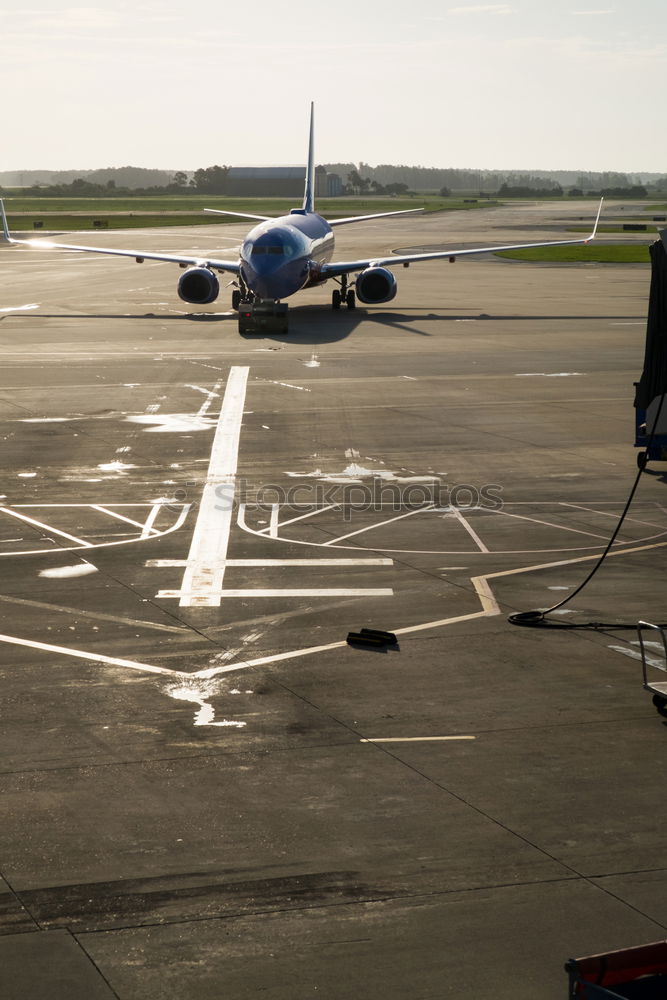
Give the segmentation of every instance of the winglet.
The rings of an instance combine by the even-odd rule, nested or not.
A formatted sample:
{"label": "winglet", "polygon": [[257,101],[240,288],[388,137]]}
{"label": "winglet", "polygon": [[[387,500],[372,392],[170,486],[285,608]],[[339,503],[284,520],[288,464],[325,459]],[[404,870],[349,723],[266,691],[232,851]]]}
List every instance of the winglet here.
{"label": "winglet", "polygon": [[584,241],[586,243],[595,238],[596,236],[598,225],[600,218],[604,199],[603,196],[600,200],[599,206],[593,230],[589,237]]}
{"label": "winglet", "polygon": [[13,242],[9,230],[4,206],[4,202],[0,198],[0,212],[2,219],[3,237],[6,242]]}
{"label": "winglet", "polygon": [[307,213],[314,213],[314,183],[315,179],[314,166],[314,102],[311,103],[309,142],[308,158],[305,182],[304,198],[302,208]]}

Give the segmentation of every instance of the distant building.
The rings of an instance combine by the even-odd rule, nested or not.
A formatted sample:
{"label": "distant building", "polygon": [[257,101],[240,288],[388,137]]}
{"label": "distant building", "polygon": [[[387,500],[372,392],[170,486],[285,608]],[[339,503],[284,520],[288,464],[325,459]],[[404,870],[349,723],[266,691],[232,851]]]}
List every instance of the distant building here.
{"label": "distant building", "polygon": [[[226,194],[231,197],[287,197],[299,199],[303,196],[306,169],[304,165],[294,167],[231,167],[228,172],[226,182]],[[316,197],[334,197],[343,193],[343,185],[337,174],[327,174],[322,167],[316,169]]]}
{"label": "distant building", "polygon": [[[321,196],[330,197],[338,197],[343,195],[344,191],[344,185],[339,175],[335,173],[325,173],[323,177],[325,189]],[[318,185],[318,194],[319,192],[319,183]]]}

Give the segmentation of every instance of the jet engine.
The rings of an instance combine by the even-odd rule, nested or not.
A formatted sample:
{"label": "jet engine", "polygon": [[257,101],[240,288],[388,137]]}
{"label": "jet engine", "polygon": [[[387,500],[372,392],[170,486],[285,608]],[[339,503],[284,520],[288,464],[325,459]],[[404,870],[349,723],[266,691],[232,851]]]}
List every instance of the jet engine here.
{"label": "jet engine", "polygon": [[365,269],[359,274],[355,282],[357,298],[365,304],[377,304],[390,301],[395,297],[397,290],[397,282],[393,273],[384,267],[376,266]]}
{"label": "jet engine", "polygon": [[178,284],[178,295],[183,301],[200,305],[208,304],[214,301],[219,293],[219,281],[215,274],[205,266],[191,266],[180,277]]}

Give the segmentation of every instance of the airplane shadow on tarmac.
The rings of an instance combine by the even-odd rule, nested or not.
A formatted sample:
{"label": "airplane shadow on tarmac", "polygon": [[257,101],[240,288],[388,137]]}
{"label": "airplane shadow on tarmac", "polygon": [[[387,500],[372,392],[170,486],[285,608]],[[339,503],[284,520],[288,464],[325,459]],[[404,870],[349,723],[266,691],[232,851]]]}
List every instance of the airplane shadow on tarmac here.
{"label": "airplane shadow on tarmac", "polygon": [[293,307],[289,314],[290,329],[287,334],[265,332],[258,334],[242,335],[243,339],[252,340],[258,337],[279,342],[315,345],[340,341],[351,335],[361,322],[397,329],[422,337],[430,337],[434,334],[418,327],[421,321],[466,322],[486,321],[535,322],[551,320],[575,321],[588,320],[617,320],[617,315],[602,316],[489,314],[455,311],[448,313],[409,309],[402,311],[367,311],[363,309],[335,312],[326,306]]}
{"label": "airplane shadow on tarmac", "polygon": [[[351,335],[362,322],[393,328],[422,337],[432,337],[432,333],[417,327],[420,321],[468,322],[485,321],[535,322],[552,320],[573,321],[584,320],[617,320],[617,315],[591,316],[569,315],[540,315],[496,314],[465,312],[440,313],[417,310],[368,312],[364,309],[333,311],[327,306],[291,307],[289,315],[289,330],[288,334],[266,331],[250,334],[237,334],[236,313],[229,311],[213,313],[199,312],[168,314],[151,312],[141,313],[79,313],[75,314],[53,313],[10,314],[12,319],[34,322],[40,319],[77,320],[93,321],[97,319],[110,320],[158,320],[163,323],[180,322],[213,323],[229,328],[238,336],[247,341],[262,339],[277,342],[316,345],[341,341]],[[645,317],[629,317],[640,321]]]}
{"label": "airplane shadow on tarmac", "polygon": [[[289,333],[283,334],[264,331],[252,334],[241,334],[242,339],[252,341],[260,338],[286,342],[319,344],[343,340],[354,331],[361,321],[377,323],[386,326],[394,326],[422,336],[432,336],[426,332],[406,325],[406,315],[380,312],[368,314],[363,310],[354,310],[351,314],[336,313],[325,307],[308,307],[290,311]],[[28,316],[11,314],[11,319],[30,320],[34,323],[40,319],[84,320],[88,323],[95,320],[128,320],[134,322],[142,320],[157,320],[162,323],[185,322],[220,324],[237,334],[236,313],[228,311],[223,313],[194,313],[164,314],[151,312],[143,313],[78,313],[74,314],[60,313],[32,313]],[[427,314],[429,319],[446,319],[449,317]],[[415,322],[423,317],[416,315]]]}

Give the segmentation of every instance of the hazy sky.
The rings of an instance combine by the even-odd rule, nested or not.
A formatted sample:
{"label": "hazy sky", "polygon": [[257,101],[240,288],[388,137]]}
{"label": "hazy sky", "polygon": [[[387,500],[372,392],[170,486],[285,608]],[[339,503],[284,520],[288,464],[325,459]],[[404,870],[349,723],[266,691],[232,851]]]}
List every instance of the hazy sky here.
{"label": "hazy sky", "polygon": [[96,5],[75,7],[51,0],[1,2],[0,70],[3,142],[0,169],[81,168],[129,165],[188,170],[216,164],[287,164],[304,162],[309,101],[316,101],[317,160],[491,168],[556,168],[667,171],[665,96],[667,89],[667,2],[663,0],[513,0],[507,3],[479,3],[468,0],[367,0],[363,3],[262,0],[185,3],[181,0],[100,0]]}

